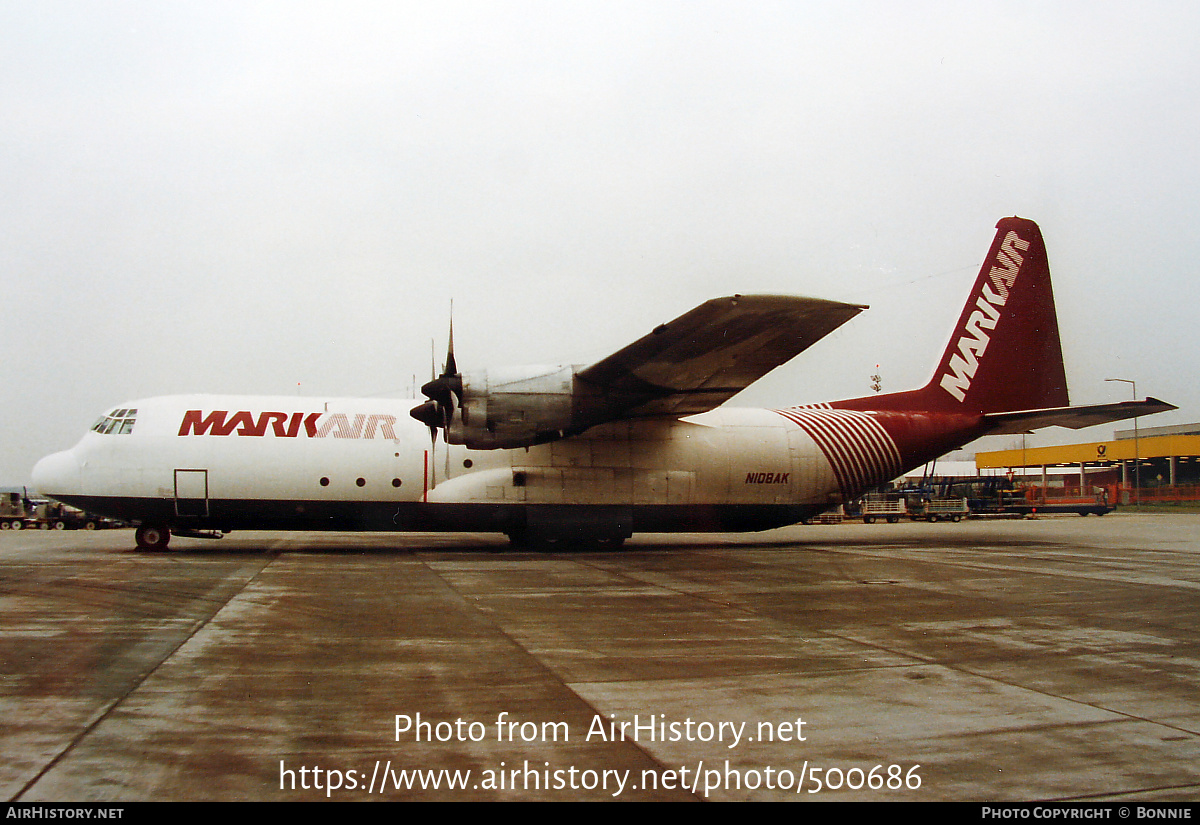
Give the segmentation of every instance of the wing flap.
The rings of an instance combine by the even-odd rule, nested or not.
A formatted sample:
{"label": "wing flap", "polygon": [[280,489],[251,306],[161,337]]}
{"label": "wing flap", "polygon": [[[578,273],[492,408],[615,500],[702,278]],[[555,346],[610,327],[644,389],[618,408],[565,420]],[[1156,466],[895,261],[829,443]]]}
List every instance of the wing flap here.
{"label": "wing flap", "polygon": [[577,377],[605,396],[625,398],[623,417],[696,414],[716,407],[770,371],[799,354],[861,312],[865,306],[795,296],[738,295],[710,300],[578,373]]}
{"label": "wing flap", "polygon": [[1059,426],[1076,429],[1178,409],[1174,406],[1153,397],[1144,400],[1095,405],[985,414],[985,421],[992,426],[987,435],[997,435],[1029,433],[1036,429],[1051,426]]}

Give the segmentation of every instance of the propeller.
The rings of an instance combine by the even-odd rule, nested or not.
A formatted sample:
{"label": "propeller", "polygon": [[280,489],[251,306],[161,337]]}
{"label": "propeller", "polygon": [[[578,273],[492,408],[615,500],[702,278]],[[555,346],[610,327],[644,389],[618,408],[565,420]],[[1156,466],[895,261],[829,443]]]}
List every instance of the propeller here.
{"label": "propeller", "polygon": [[421,387],[421,391],[429,400],[412,409],[410,415],[430,428],[431,439],[436,442],[438,428],[447,429],[452,422],[456,409],[461,407],[463,396],[463,383],[462,376],[458,371],[454,354],[453,333],[453,320],[451,316],[446,360],[441,374]]}

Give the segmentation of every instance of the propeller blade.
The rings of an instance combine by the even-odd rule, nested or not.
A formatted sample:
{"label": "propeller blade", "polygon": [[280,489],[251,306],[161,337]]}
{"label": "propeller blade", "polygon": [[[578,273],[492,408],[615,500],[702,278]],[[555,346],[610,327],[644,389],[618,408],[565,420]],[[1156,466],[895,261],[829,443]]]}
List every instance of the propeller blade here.
{"label": "propeller blade", "polygon": [[448,429],[453,421],[455,410],[462,405],[464,390],[462,377],[458,370],[454,353],[453,330],[453,306],[451,303],[451,314],[449,330],[447,355],[442,374],[423,385],[420,391],[430,400],[419,405],[410,411],[410,416],[430,427],[432,439],[436,442],[437,428]]}
{"label": "propeller blade", "polygon": [[453,323],[453,304],[451,304],[451,315],[449,328],[447,357],[443,371],[443,375],[452,375],[458,372],[454,354]]}

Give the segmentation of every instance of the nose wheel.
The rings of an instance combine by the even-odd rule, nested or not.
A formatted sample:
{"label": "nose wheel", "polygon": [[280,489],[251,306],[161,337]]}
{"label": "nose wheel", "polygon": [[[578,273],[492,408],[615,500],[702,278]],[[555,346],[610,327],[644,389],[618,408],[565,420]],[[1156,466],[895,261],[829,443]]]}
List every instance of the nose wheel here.
{"label": "nose wheel", "polygon": [[137,528],[135,534],[135,540],[138,548],[144,550],[158,551],[165,550],[169,543],[171,536],[170,530],[165,527],[144,524]]}

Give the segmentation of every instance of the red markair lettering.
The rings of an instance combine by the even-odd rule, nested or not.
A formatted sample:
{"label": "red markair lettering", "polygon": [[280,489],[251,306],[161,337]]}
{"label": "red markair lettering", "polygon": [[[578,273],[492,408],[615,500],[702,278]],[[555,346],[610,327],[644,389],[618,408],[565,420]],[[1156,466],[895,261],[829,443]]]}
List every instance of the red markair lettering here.
{"label": "red markair lettering", "polygon": [[316,413],[269,411],[260,412],[217,410],[206,412],[202,410],[189,410],[184,413],[178,433],[179,436],[223,436],[295,438],[303,431],[308,438],[325,438],[367,440],[378,438],[396,439],[394,415],[355,413]]}
{"label": "red markair lettering", "polygon": [[947,365],[948,371],[942,375],[940,386],[955,399],[962,402],[978,369],[980,361],[990,341],[988,330],[994,330],[1001,317],[1000,308],[1006,305],[1011,289],[1015,283],[1030,243],[1020,238],[1015,231],[1009,231],[1004,238],[989,275],[989,280],[983,283],[976,305],[978,309],[971,313],[963,328],[963,334],[957,341],[957,353],[951,356]]}

